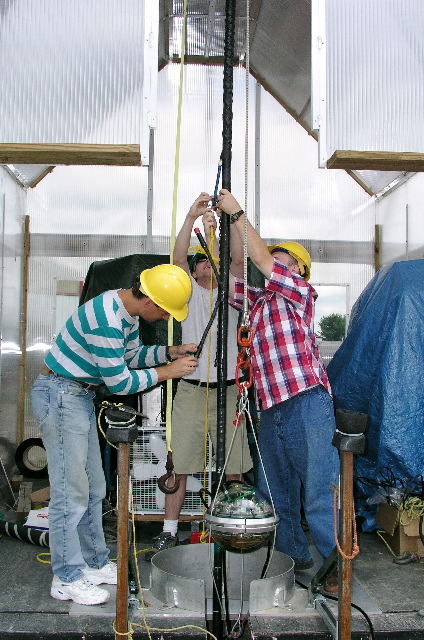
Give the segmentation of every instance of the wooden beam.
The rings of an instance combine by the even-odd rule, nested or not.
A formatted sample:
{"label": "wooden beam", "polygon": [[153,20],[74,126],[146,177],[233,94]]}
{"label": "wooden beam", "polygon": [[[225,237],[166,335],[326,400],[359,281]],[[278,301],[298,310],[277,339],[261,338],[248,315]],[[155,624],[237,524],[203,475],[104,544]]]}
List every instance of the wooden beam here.
{"label": "wooden beam", "polygon": [[18,444],[22,443],[25,437],[25,401],[26,389],[27,367],[27,332],[28,310],[28,273],[30,250],[30,218],[26,214],[24,224],[22,282],[21,309],[21,318],[20,329],[21,359],[19,367],[19,381],[18,404]]}
{"label": "wooden beam", "polygon": [[127,166],[141,166],[141,154],[139,145],[113,145],[65,144],[36,144],[2,143],[0,147],[0,164],[30,164],[53,165],[104,165]]}
{"label": "wooden beam", "polygon": [[364,170],[393,171],[398,171],[415,172],[424,171],[424,153],[404,152],[380,152],[364,151],[336,150],[327,163],[327,169]]}

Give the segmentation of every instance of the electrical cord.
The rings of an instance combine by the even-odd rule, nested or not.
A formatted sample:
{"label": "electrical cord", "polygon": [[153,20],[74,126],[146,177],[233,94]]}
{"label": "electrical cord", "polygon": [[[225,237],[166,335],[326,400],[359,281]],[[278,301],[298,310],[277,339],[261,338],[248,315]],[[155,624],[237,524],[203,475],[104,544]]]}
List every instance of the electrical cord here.
{"label": "electrical cord", "polygon": [[[351,602],[351,607],[361,613],[365,619],[369,627],[370,634],[371,636],[371,640],[375,640],[375,635],[373,626],[371,620],[366,612],[362,608],[355,604]],[[308,590],[308,586],[302,583],[296,578],[295,583],[303,589]],[[338,602],[338,598],[333,596],[327,595],[326,593],[325,598],[333,601]]]}

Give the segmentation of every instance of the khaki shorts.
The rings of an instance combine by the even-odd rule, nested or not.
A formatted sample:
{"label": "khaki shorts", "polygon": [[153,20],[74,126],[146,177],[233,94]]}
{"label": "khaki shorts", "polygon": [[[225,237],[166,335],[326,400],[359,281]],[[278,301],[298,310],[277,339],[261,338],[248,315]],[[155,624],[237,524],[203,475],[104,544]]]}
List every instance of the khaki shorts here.
{"label": "khaki shorts", "polygon": [[[190,384],[182,379],[179,383],[173,404],[171,438],[172,457],[175,473],[189,474],[202,472],[204,468],[205,450],[205,430],[207,389]],[[233,423],[236,418],[238,386],[234,384],[227,387],[226,436],[226,457],[235,429],[236,433],[228,461],[224,468],[225,474],[238,474],[246,472],[252,468],[253,464],[251,459],[245,426],[245,419],[237,429]],[[217,411],[217,389],[208,389],[208,403],[209,429],[214,449],[216,451]]]}

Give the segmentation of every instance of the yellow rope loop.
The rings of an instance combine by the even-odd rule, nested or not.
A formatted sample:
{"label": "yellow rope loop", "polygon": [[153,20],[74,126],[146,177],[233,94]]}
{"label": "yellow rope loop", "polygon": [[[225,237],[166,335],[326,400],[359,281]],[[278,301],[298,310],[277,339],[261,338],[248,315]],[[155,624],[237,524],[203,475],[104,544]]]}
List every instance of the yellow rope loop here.
{"label": "yellow rope loop", "polygon": [[203,526],[202,531],[199,540],[200,543],[206,543],[210,542],[210,537],[205,527],[205,523],[203,520],[202,525]]}
{"label": "yellow rope loop", "polygon": [[340,545],[338,538],[338,528],[337,507],[338,489],[336,488],[334,492],[334,535],[336,543],[337,548],[340,555],[344,558],[348,560],[352,560],[359,554],[360,550],[357,540],[357,533],[355,512],[353,512],[352,521],[353,538],[352,545],[352,554],[348,555],[343,551]]}
{"label": "yellow rope loop", "polygon": [[[98,428],[101,433],[108,444],[112,447],[116,449],[118,449],[118,447],[107,439],[106,435],[101,425],[101,417],[106,408],[107,407],[101,406],[97,419]],[[121,406],[124,404],[122,403],[113,403],[113,406]]]}
{"label": "yellow rope loop", "polygon": [[114,620],[113,623],[113,630],[115,634],[119,636],[132,638],[134,633],[134,631],[132,623],[130,623],[129,627],[130,627],[128,632],[122,633],[123,632],[118,632],[116,628],[116,620]]}
{"label": "yellow rope loop", "polygon": [[412,497],[408,499],[398,508],[399,512],[398,521],[401,526],[406,526],[418,518],[424,516],[424,502],[420,498],[416,497]]}
{"label": "yellow rope loop", "polygon": [[47,564],[51,564],[51,561],[49,560],[43,560],[42,557],[45,556],[49,556],[50,558],[51,554],[48,552],[43,552],[45,553],[40,553],[36,555],[36,560],[41,563]]}

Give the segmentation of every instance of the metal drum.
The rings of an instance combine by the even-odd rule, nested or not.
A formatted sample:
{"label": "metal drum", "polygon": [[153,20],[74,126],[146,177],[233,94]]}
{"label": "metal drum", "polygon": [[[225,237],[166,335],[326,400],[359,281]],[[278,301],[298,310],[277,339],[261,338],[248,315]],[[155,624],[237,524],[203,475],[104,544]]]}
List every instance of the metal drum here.
{"label": "metal drum", "polygon": [[[175,607],[206,615],[208,599],[212,599],[212,577],[214,557],[214,543],[200,543],[183,545],[161,551],[152,558],[151,565],[150,591],[158,600],[171,607]],[[265,578],[260,578],[267,559],[267,548],[261,548],[244,554],[226,552],[226,568],[228,600],[241,600],[241,592],[249,598],[249,613],[256,613],[276,607],[280,607],[292,597],[294,590],[294,561],[288,556],[276,551],[272,555]]]}

